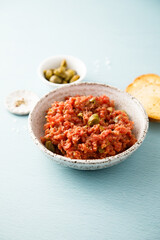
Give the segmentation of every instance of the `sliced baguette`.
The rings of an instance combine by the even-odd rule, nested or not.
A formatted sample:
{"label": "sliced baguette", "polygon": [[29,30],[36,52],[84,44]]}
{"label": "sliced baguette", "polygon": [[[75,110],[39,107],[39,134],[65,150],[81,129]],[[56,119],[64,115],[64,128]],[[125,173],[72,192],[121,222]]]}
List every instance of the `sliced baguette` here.
{"label": "sliced baguette", "polygon": [[143,75],[135,79],[126,89],[126,91],[135,97],[141,102],[145,109],[149,117],[154,120],[160,120],[160,78],[158,75],[152,74],[145,74],[147,75]]}

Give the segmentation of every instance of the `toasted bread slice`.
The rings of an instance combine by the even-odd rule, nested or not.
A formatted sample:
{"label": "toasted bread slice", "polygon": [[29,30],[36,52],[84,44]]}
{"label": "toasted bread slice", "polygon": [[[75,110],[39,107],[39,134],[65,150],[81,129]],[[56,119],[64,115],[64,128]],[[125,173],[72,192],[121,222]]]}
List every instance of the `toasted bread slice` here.
{"label": "toasted bread slice", "polygon": [[154,120],[160,120],[160,78],[158,75],[152,74],[145,74],[147,75],[143,75],[135,79],[134,82],[129,85],[126,89],[126,91],[135,97],[141,102],[145,109],[149,117],[153,119]]}
{"label": "toasted bread slice", "polygon": [[155,74],[146,74],[142,75],[138,77],[133,81],[136,82],[140,80],[144,80],[150,83],[153,83],[160,84],[160,76]]}

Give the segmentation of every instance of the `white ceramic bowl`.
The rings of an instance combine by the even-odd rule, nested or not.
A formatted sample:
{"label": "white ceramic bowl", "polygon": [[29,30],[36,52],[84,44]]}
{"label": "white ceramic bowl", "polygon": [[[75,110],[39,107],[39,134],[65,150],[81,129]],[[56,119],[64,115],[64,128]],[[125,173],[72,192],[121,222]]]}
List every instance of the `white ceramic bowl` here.
{"label": "white ceramic bowl", "polygon": [[[30,114],[29,119],[29,130],[34,141],[39,148],[49,157],[59,163],[72,168],[83,170],[92,170],[106,168],[121,162],[134,152],[142,143],[146,135],[148,128],[148,118],[146,113],[139,101],[127,93],[110,86],[102,84],[90,83],[80,83],[78,84],[70,85],[62,87],[52,91],[42,98],[38,102]],[[134,129],[133,131],[138,141],[131,147],[125,151],[121,153],[111,157],[107,157],[103,159],[94,159],[86,160],[72,159],[53,153],[45,148],[43,144],[41,143],[40,138],[44,134],[43,130],[43,126],[45,122],[46,111],[51,105],[55,100],[59,101],[63,100],[67,96],[74,96],[77,95],[91,95],[95,96],[106,95],[111,99],[115,101],[115,107],[118,109],[122,109],[126,111],[129,115],[130,119],[134,121]]]}
{"label": "white ceramic bowl", "polygon": [[67,67],[71,69],[75,70],[80,77],[77,81],[72,83],[68,83],[67,85],[69,85],[80,82],[83,80],[86,75],[86,67],[84,63],[79,59],[75,57],[67,55],[56,55],[58,56],[53,56],[48,58],[44,60],[43,61],[38,68],[38,74],[40,78],[45,84],[49,86],[53,89],[54,88],[60,87],[64,84],[58,84],[50,82],[44,77],[44,75],[43,71],[47,69],[57,68],[59,67],[62,60],[65,59],[66,59],[67,63]]}

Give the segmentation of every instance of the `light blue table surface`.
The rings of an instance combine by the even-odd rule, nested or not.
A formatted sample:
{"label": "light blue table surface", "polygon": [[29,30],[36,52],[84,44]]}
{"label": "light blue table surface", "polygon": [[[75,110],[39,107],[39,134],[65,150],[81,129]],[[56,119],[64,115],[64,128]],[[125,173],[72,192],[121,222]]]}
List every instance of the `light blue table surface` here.
{"label": "light blue table surface", "polygon": [[59,54],[68,54],[81,58],[87,66],[87,75],[85,81],[104,83],[123,89],[137,76],[147,73],[155,73],[160,74],[160,0],[104,1],[90,0],[28,1],[2,1],[0,3],[0,80],[1,84],[0,115],[1,152],[0,157],[0,240],[105,240],[160,240],[160,123],[150,123],[148,134],[143,144],[134,154],[121,164],[107,169],[96,171],[79,171],[63,167],[48,159],[34,144],[27,130],[27,123],[28,117],[21,117],[15,116],[6,111],[4,104],[5,97],[11,92],[18,89],[25,89],[32,90],[40,97],[51,90],[38,80],[37,67],[42,60],[49,56]]}

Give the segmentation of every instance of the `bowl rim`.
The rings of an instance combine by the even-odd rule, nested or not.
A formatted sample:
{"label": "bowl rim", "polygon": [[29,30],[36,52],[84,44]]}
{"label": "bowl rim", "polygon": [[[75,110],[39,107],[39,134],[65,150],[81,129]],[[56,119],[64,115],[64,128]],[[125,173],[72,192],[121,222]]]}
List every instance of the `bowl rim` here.
{"label": "bowl rim", "polygon": [[96,83],[86,82],[82,82],[84,83],[76,83],[73,85],[99,85],[103,87],[107,87],[115,90],[122,93],[126,94],[130,99],[134,101],[141,110],[144,117],[145,123],[143,128],[141,137],[139,139],[136,143],[126,150],[121,153],[117,154],[114,156],[107,157],[102,159],[73,159],[60,155],[59,155],[48,150],[38,139],[35,135],[33,131],[31,126],[32,120],[32,115],[34,111],[38,104],[40,104],[45,98],[54,93],[62,88],[66,88],[68,86],[63,86],[59,88],[55,89],[51,91],[45,95],[37,102],[35,106],[29,114],[28,123],[29,132],[36,145],[45,153],[57,161],[56,157],[57,158],[63,162],[75,163],[80,164],[87,164],[91,165],[98,164],[104,164],[108,162],[108,163],[113,161],[113,163],[117,161],[116,160],[120,159],[125,158],[135,151],[142,143],[144,140],[146,136],[148,130],[149,124],[149,119],[147,114],[144,108],[140,102],[134,97],[128,93],[115,87],[106,84]]}
{"label": "bowl rim", "polygon": [[[87,69],[85,63],[79,58],[75,57],[71,55],[64,55],[58,54],[60,55],[55,55],[48,57],[42,60],[37,69],[37,73],[40,78],[45,84],[56,87],[61,87],[61,84],[54,83],[50,82],[45,78],[41,72],[41,68],[44,63],[49,60],[59,58],[71,58],[73,60],[78,60],[81,64],[82,65],[83,65],[84,72],[76,82],[77,83],[82,81],[85,77],[87,72]],[[71,83],[66,84],[68,85],[72,85],[76,83],[75,82]]]}

